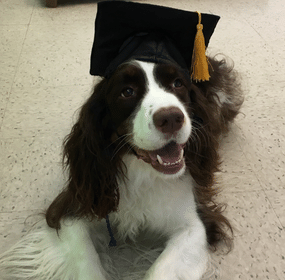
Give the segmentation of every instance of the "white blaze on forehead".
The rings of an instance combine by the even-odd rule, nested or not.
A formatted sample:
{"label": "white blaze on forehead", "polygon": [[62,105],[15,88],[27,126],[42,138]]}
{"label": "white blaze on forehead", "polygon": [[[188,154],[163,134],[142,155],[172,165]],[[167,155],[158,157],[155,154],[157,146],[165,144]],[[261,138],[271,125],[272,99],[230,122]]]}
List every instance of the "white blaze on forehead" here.
{"label": "white blaze on forehead", "polygon": [[169,140],[165,139],[162,132],[158,131],[155,127],[153,121],[153,116],[155,112],[161,108],[169,107],[171,106],[178,107],[183,113],[185,117],[184,123],[182,129],[178,132],[174,140],[180,144],[184,143],[188,140],[191,130],[191,125],[190,120],[184,107],[177,97],[173,94],[164,90],[156,81],[154,75],[154,65],[156,64],[144,62],[137,61],[144,72],[146,77],[147,87],[147,91],[139,107],[136,111],[133,123],[133,138],[134,144],[138,147],[142,149],[149,150],[155,150],[160,148],[166,144]]}

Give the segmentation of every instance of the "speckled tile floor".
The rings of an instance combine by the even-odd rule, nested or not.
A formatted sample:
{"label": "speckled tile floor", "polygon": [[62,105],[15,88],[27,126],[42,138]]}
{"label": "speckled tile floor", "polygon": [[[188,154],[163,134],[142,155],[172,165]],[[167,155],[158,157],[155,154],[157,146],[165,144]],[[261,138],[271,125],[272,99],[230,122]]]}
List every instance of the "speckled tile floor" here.
{"label": "speckled tile floor", "polygon": [[[33,217],[24,222],[27,217],[46,208],[65,183],[61,170],[60,163],[61,141],[69,131],[76,110],[89,93],[93,82],[89,72],[89,60],[93,36],[94,19],[96,12],[96,1],[66,1],[55,9],[46,9],[44,0],[1,0],[0,5],[0,139],[1,146],[0,155],[0,252],[5,251],[25,234]],[[222,17],[209,45],[209,52],[221,52],[231,56],[242,76],[246,97],[242,111],[228,136],[222,143],[223,171],[219,179],[224,188],[220,198],[228,203],[227,214],[235,227],[235,248],[228,256],[213,256],[219,268],[220,279],[226,280],[241,279],[267,279],[274,280],[285,279],[285,119],[285,24],[284,20],[285,8],[285,0],[244,0],[240,1],[222,0],[183,0],[179,1],[161,0],[159,1],[140,1],[180,8],[218,14]]]}

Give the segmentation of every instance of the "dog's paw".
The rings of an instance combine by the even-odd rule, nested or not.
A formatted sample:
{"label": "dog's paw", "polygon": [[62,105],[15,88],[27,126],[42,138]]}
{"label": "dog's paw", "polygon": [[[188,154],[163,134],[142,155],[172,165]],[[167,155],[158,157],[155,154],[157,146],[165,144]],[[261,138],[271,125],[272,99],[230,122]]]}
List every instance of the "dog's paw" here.
{"label": "dog's paw", "polygon": [[158,265],[156,265],[150,268],[150,269],[145,276],[143,280],[200,280],[205,271],[207,266],[207,261],[203,262],[196,266],[186,264],[186,263],[176,261],[176,262],[168,264]]}

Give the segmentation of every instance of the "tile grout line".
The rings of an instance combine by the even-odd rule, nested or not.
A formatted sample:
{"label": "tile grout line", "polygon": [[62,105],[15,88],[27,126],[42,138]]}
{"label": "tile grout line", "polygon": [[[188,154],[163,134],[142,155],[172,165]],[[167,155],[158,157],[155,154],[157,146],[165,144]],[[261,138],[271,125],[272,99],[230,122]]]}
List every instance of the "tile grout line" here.
{"label": "tile grout line", "polygon": [[8,96],[6,103],[6,107],[5,105],[3,116],[2,119],[0,123],[0,134],[2,130],[8,105],[10,100],[10,96],[12,91],[13,85],[14,87],[15,78],[19,68],[19,64],[21,56],[22,56],[23,50],[23,49],[27,36],[29,30],[32,17],[34,12],[35,6],[35,2],[34,2],[32,11],[30,17],[29,22],[26,24],[23,25],[28,27],[27,28],[24,38],[19,55],[18,54],[18,59],[16,65],[15,70],[12,81],[9,91]]}
{"label": "tile grout line", "polygon": [[285,225],[283,225],[279,217],[276,212],[274,207],[269,197],[267,196],[266,192],[267,191],[263,189],[264,194],[269,203],[272,208],[272,209],[278,220],[280,224],[280,229],[282,229],[280,230],[285,229]]}
{"label": "tile grout line", "polygon": [[[242,16],[242,17],[247,23],[255,32],[268,46],[267,42],[263,37],[252,25],[248,19],[248,17],[246,17]],[[257,9],[261,11],[261,9],[257,4]]]}
{"label": "tile grout line", "polygon": [[[237,137],[236,137],[238,144],[241,149],[243,154],[247,160],[248,160],[252,170],[254,175],[258,182],[261,187],[262,192],[264,193],[265,197],[268,201],[278,221],[280,226],[280,229],[282,229],[284,228],[283,224],[282,224],[280,219],[276,212],[274,207],[266,193],[266,190],[262,184],[261,184],[259,176],[257,176],[256,171],[250,160],[249,161],[248,159],[245,153],[244,154],[244,149],[243,149],[241,144]],[[233,133],[235,134],[234,131]],[[236,123],[235,125],[237,125]]]}

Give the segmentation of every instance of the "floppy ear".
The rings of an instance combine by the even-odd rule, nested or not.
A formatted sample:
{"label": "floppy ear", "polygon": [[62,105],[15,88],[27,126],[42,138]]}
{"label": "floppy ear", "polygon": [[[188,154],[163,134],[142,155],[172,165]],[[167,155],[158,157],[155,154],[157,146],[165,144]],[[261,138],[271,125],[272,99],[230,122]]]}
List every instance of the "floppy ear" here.
{"label": "floppy ear", "polygon": [[92,218],[96,217],[100,219],[105,218],[107,214],[117,209],[119,198],[119,193],[117,185],[117,174],[121,169],[121,161],[119,156],[114,156],[116,147],[112,143],[111,138],[115,130],[112,123],[108,107],[105,100],[108,88],[108,81],[103,79],[95,88],[93,93],[81,109],[77,123],[73,127],[71,133],[66,137],[64,142],[63,159],[64,166],[69,169],[69,178],[66,188],[57,197],[49,207],[46,213],[46,219],[49,226],[58,229],[60,228],[60,219],[65,216],[85,217]]}
{"label": "floppy ear", "polygon": [[213,251],[217,250],[217,244],[222,240],[230,252],[232,245],[232,240],[233,230],[227,218],[223,216],[224,205],[216,202],[215,198],[218,193],[215,184],[215,179],[214,175],[219,169],[220,161],[218,151],[219,136],[221,132],[219,120],[217,121],[218,112],[219,108],[212,97],[207,95],[211,94],[206,87],[204,91],[196,85],[192,84],[191,89],[191,97],[192,121],[193,127],[192,133],[185,151],[187,168],[196,182],[194,191],[197,204],[197,211],[206,228],[207,240]]}
{"label": "floppy ear", "polygon": [[187,144],[185,152],[187,166],[193,178],[198,184],[206,187],[208,186],[212,186],[214,178],[214,172],[218,171],[219,157],[217,152],[218,144],[218,139],[217,135],[213,133],[213,119],[214,109],[204,95],[204,94],[196,85],[192,84],[190,93],[191,99],[191,111],[192,131],[191,136]]}

